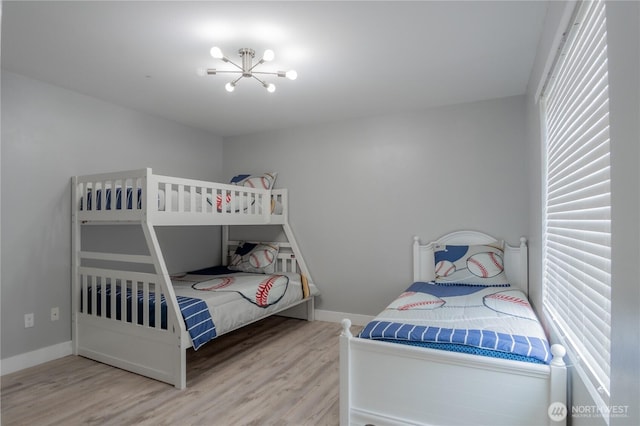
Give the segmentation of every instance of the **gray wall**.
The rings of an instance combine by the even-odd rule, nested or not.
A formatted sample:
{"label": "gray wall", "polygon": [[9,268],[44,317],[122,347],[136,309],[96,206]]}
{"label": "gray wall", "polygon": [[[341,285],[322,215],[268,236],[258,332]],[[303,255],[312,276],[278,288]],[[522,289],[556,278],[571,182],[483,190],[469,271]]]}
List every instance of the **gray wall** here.
{"label": "gray wall", "polygon": [[[640,156],[640,2],[606,1],[607,23],[610,112],[612,219],[612,293],[611,374],[611,405],[628,408],[624,415],[611,418],[611,425],[640,425],[640,315],[640,289],[638,285],[640,270],[640,179],[638,168]],[[544,66],[555,51],[554,37],[566,28],[567,8],[572,5],[562,2],[550,2],[544,35],[540,43],[527,95],[527,124],[529,143],[528,155],[531,160],[529,184],[531,189],[530,194],[531,217],[529,234],[533,236],[530,246],[530,276],[534,300],[541,304],[541,229],[542,213],[541,186],[541,146],[538,106],[535,102],[536,91],[543,76]],[[594,403],[585,385],[576,374],[571,374],[572,406],[591,407]],[[604,425],[604,420],[595,414],[572,418],[572,425]]]}
{"label": "gray wall", "polygon": [[[2,147],[1,168],[2,212],[1,319],[2,359],[71,340],[70,273],[70,176],[75,175],[151,167],[158,173],[213,181],[222,179],[222,139],[211,134],[137,112],[14,74],[2,71]],[[159,231],[160,244],[168,251],[169,270],[177,270],[205,266],[219,256],[219,229],[193,228],[181,233],[172,228]],[[135,228],[117,230],[117,237],[135,245]],[[202,249],[197,257],[186,257],[183,249],[196,243]],[[24,313],[35,313],[35,328],[24,329]],[[50,309],[55,306],[60,307],[60,321],[50,322]]]}
{"label": "gray wall", "polygon": [[312,276],[323,294],[316,307],[323,310],[368,315],[375,315],[411,283],[411,245],[414,234],[428,241],[448,232],[462,228],[483,230],[516,245],[528,229],[525,117],[524,96],[431,109],[417,112],[298,128],[224,139],[225,173],[278,171],[276,186],[290,188],[290,221]]}

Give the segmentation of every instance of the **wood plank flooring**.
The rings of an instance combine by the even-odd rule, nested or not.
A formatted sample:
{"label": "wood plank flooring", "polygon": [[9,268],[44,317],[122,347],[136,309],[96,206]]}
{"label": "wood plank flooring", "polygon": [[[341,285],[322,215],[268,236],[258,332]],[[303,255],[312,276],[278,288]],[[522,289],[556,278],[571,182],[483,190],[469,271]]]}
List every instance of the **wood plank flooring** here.
{"label": "wood plank flooring", "polygon": [[1,422],[3,426],[22,425],[204,425],[208,426],[265,425],[339,425],[339,382],[338,369],[340,324],[319,321],[311,322],[274,316],[218,338],[196,351],[187,351],[187,389],[180,391],[169,385],[80,357],[70,356],[4,376],[1,385]]}

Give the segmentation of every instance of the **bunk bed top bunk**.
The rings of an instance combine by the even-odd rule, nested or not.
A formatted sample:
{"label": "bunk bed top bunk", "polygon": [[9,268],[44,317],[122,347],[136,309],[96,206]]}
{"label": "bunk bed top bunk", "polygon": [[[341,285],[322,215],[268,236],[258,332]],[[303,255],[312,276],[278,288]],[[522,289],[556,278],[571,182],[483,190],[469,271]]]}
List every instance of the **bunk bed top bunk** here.
{"label": "bunk bed top bunk", "polygon": [[287,209],[287,189],[271,189],[274,178],[274,174],[266,174],[246,181],[242,184],[221,183],[159,175],[153,173],[151,168],[79,176],[73,177],[74,209],[78,221],[84,224],[114,222],[119,223],[145,221],[155,226],[188,225],[233,225],[284,224],[288,222]]}

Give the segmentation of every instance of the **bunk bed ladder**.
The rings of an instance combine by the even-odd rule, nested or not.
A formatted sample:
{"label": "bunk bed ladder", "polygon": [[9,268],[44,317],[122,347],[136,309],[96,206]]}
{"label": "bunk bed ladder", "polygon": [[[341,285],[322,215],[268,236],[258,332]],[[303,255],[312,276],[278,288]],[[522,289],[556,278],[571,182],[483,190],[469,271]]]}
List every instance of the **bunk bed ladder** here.
{"label": "bunk bed ladder", "polygon": [[[301,273],[306,276],[309,282],[313,282],[310,274],[294,235],[291,227],[286,220],[282,225],[286,237],[290,245]],[[306,319],[309,321],[315,321],[315,309],[314,296],[308,299],[307,303],[302,304],[283,312],[282,314],[293,317]]]}
{"label": "bunk bed ladder", "polygon": [[[172,355],[166,354],[172,359],[179,359],[179,365],[176,372],[174,386],[179,389],[184,389],[186,386],[186,348],[189,343],[185,325],[182,319],[180,309],[177,303],[177,300],[157,237],[154,227],[146,221],[142,221],[142,227],[148,248],[158,279],[163,284],[167,309],[167,315],[177,320],[173,323],[180,329],[173,332],[178,335],[178,342],[171,351],[175,351]],[[164,356],[164,354],[160,354],[157,356]]]}
{"label": "bunk bed ladder", "polygon": [[299,247],[295,238],[291,227],[288,223],[284,223],[282,226],[289,244],[290,244],[301,272],[304,275],[311,281],[311,277],[309,271],[303,258],[300,251]]}

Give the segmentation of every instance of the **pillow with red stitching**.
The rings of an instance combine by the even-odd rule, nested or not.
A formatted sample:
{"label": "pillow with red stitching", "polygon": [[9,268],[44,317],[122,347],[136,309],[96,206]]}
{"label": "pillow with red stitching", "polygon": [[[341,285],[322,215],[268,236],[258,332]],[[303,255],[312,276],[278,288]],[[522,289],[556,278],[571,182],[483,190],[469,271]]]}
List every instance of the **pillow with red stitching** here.
{"label": "pillow with red stitching", "polygon": [[275,269],[276,261],[279,250],[279,246],[270,244],[258,243],[241,242],[236,249],[232,257],[229,265],[229,269],[237,271],[256,273],[271,274],[275,273]]}
{"label": "pillow with red stitching", "polygon": [[487,286],[505,286],[509,285],[504,269],[504,252],[499,245],[487,244],[489,245],[436,245],[434,249],[435,271],[435,283],[440,284],[461,284]]}
{"label": "pillow with red stitching", "polygon": [[273,188],[275,181],[277,177],[277,173],[273,172],[274,173],[265,173],[261,175],[240,174],[233,177],[230,182],[231,184],[236,185],[269,190]]}

